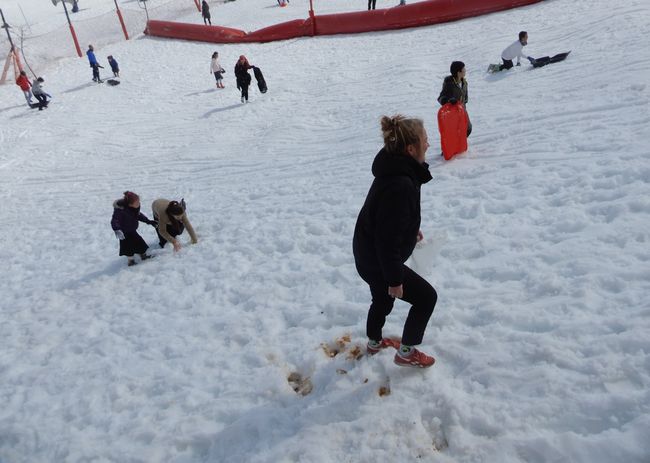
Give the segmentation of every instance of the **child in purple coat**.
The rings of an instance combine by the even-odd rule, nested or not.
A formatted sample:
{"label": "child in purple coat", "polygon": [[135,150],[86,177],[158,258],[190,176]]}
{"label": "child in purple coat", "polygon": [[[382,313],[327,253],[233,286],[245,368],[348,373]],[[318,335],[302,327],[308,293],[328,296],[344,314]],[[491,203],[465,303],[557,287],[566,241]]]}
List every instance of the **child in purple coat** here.
{"label": "child in purple coat", "polygon": [[116,236],[120,241],[119,256],[127,256],[129,266],[135,265],[134,254],[138,253],[143,261],[151,257],[146,253],[148,246],[141,236],[136,232],[140,221],[156,227],[158,222],[148,219],[140,210],[140,199],[138,195],[130,191],[126,191],[121,199],[114,201],[113,205],[114,209],[111,224]]}

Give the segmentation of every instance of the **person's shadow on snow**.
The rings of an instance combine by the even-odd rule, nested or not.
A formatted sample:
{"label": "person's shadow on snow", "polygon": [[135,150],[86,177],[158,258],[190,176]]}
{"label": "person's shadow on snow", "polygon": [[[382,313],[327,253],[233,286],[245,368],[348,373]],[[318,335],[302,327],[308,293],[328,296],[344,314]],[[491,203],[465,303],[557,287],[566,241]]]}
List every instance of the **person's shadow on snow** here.
{"label": "person's shadow on snow", "polygon": [[65,94],[70,93],[81,90],[93,86],[97,86],[98,84],[94,82],[89,82],[73,88],[66,90],[61,93]]}
{"label": "person's shadow on snow", "polygon": [[234,104],[226,107],[213,109],[214,110],[209,111],[202,116],[201,117],[205,119],[216,113],[222,112],[225,111],[244,106],[243,104],[237,103],[239,104]]}

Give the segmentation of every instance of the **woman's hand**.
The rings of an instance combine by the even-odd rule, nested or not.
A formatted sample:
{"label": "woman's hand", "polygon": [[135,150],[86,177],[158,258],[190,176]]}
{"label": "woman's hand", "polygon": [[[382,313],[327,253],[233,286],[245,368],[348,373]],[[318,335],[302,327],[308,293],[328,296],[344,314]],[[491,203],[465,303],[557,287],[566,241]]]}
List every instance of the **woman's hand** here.
{"label": "woman's hand", "polygon": [[403,285],[400,284],[399,286],[389,287],[388,289],[388,293],[391,297],[396,298],[401,298],[403,295]]}
{"label": "woman's hand", "polygon": [[181,244],[177,241],[179,240],[174,240],[172,244],[173,244],[174,251],[176,252],[180,251],[181,247]]}

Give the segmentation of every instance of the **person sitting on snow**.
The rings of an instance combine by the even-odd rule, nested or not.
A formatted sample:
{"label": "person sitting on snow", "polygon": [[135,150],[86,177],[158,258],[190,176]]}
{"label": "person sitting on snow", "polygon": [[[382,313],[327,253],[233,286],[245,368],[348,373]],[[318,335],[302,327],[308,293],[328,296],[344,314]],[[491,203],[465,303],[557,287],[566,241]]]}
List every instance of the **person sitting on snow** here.
{"label": "person sitting on snow", "polygon": [[513,60],[517,57],[517,66],[520,66],[520,58],[524,58],[528,59],[530,58],[523,54],[523,47],[527,45],[528,35],[526,31],[520,31],[519,34],[519,39],[506,48],[502,53],[501,57],[502,57],[503,64],[499,66],[499,71],[506,69],[511,69],[513,66]]}

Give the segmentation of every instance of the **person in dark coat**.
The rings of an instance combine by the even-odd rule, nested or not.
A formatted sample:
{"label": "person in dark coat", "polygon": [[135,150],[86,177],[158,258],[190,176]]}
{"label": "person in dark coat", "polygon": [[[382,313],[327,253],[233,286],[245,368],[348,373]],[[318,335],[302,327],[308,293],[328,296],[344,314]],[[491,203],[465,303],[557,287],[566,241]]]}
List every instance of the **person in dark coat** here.
{"label": "person in dark coat", "polygon": [[107,58],[112,71],[114,75],[114,77],[118,77],[119,79],[119,73],[120,71],[118,62],[117,62],[111,54]]}
{"label": "person in dark coat", "polygon": [[467,115],[467,120],[468,124],[467,129],[468,138],[472,131],[472,125],[467,111],[468,93],[468,85],[466,79],[465,80],[466,71],[464,63],[460,61],[455,61],[451,63],[450,70],[451,75],[444,78],[442,89],[438,98],[438,102],[442,105],[449,103],[454,104],[458,103],[462,104]]}
{"label": "person in dark coat", "polygon": [[211,25],[211,17],[210,13],[209,6],[206,0],[203,0],[201,8],[203,20],[205,25]]}
{"label": "person in dark coat", "polygon": [[130,191],[125,191],[122,199],[114,201],[113,206],[114,209],[111,221],[111,226],[120,242],[119,251],[119,256],[127,256],[129,266],[135,265],[134,254],[139,254],[143,261],[151,257],[146,253],[148,246],[141,236],[137,232],[139,221],[157,227],[156,221],[150,220],[140,211],[140,200],[138,195]]}
{"label": "person in dark coat", "polygon": [[[387,347],[399,348],[393,361],[400,366],[430,367],[436,360],[413,347],[422,342],[425,329],[437,301],[437,293],[428,282],[404,264],[412,252],[417,242],[423,238],[420,228],[420,187],[432,179],[425,156],[429,143],[423,123],[420,119],[408,119],[398,115],[391,118],[384,116],[381,121],[384,142],[384,146],[375,157],[372,167],[374,179],[356,223],[353,241],[353,251],[357,270],[362,279],[369,285],[372,299],[367,318],[368,354],[374,354]],[[382,336],[382,330],[387,316],[392,310],[396,297],[412,304],[404,327],[401,343]]]}
{"label": "person in dark coat", "polygon": [[252,80],[248,70],[252,68],[247,59],[244,55],[241,55],[235,66],[235,70],[234,70],[236,78],[237,88],[241,90],[241,103],[248,103],[248,89]]}

